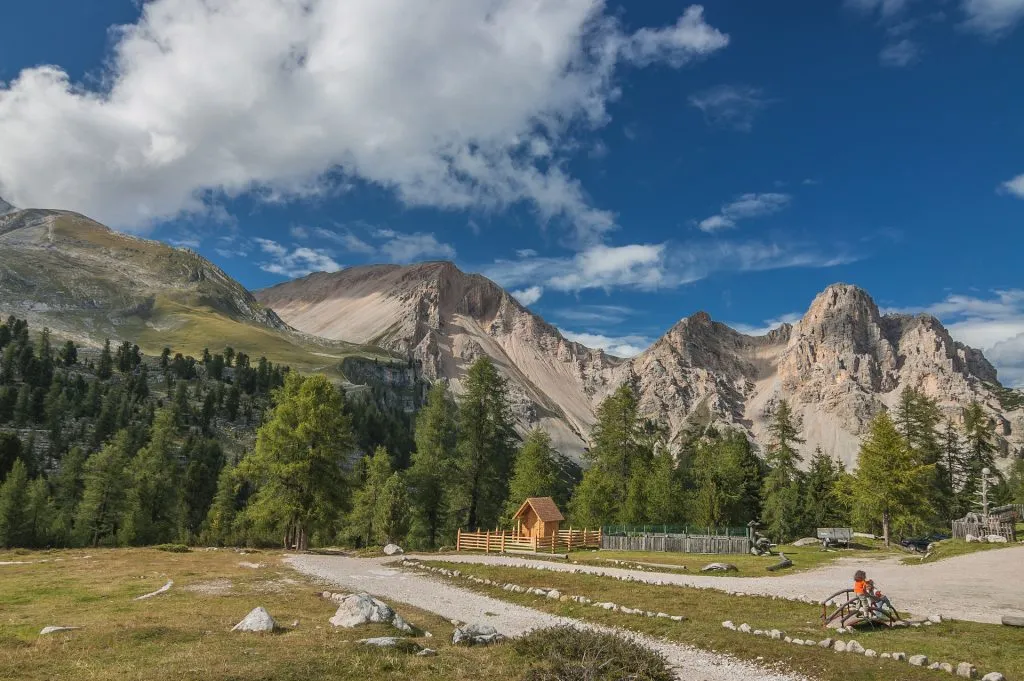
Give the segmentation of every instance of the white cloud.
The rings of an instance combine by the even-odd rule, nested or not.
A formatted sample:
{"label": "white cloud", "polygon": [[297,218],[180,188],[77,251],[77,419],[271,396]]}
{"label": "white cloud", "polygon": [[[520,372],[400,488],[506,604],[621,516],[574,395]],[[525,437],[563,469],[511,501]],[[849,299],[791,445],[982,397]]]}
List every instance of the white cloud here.
{"label": "white cloud", "polygon": [[985,298],[959,294],[950,295],[943,301],[924,307],[890,309],[885,311],[914,314],[923,312],[935,316],[943,322],[953,338],[972,347],[982,349],[999,372],[1000,380],[1006,385],[1024,387],[1024,289],[994,290],[991,296]]}
{"label": "white cloud", "polygon": [[[17,204],[74,209],[121,228],[138,228],[186,213],[206,213],[212,200],[254,192],[274,202],[321,194],[360,179],[393,190],[406,205],[493,210],[524,201],[544,220],[564,218],[573,226],[577,241],[592,243],[615,226],[613,214],[593,206],[565,163],[577,148],[573,136],[608,123],[607,103],[622,95],[615,78],[623,66],[662,62],[677,68],[723,49],[730,38],[705,23],[701,6],[689,7],[674,25],[627,33],[602,0],[376,0],[152,0],[143,4],[138,22],[113,30],[113,49],[98,87],[74,81],[58,66],[26,69],[0,90],[0,192]],[[548,150],[537,160],[529,151]]]}
{"label": "white cloud", "polygon": [[542,297],[544,289],[539,286],[533,286],[522,290],[514,291],[510,292],[512,296],[518,300],[523,306],[529,306],[537,302]]}
{"label": "white cloud", "polygon": [[426,259],[455,259],[456,251],[451,245],[439,242],[433,234],[423,233],[414,233],[412,234],[396,234],[378,248],[391,262],[400,263],[408,263]]}
{"label": "white cloud", "polygon": [[700,280],[719,272],[745,272],[797,267],[829,267],[854,262],[858,256],[847,252],[823,253],[812,247],[796,243],[781,245],[770,242],[730,242],[701,240],[683,244],[636,244],[617,247],[596,246],[569,257],[544,257],[498,260],[482,269],[485,275],[507,288],[517,288],[536,285],[563,292],[576,292],[591,289],[618,289],[653,290],[677,287]]}
{"label": "white cloud", "polygon": [[580,343],[590,348],[601,349],[614,356],[621,357],[633,357],[641,353],[650,346],[651,340],[645,336],[635,335],[629,335],[617,337],[613,337],[595,333],[575,332],[559,329],[563,336],[569,340]]}
{"label": "white cloud", "polygon": [[866,14],[873,14],[877,12],[883,19],[889,19],[903,12],[913,0],[845,0],[844,4],[848,7]]}
{"label": "white cloud", "polygon": [[616,305],[584,305],[573,308],[567,308],[556,310],[554,314],[557,318],[566,320],[571,322],[593,324],[597,323],[606,324],[616,324],[623,321],[635,313],[633,308]]}
{"label": "white cloud", "polygon": [[763,96],[763,92],[758,88],[745,85],[720,85],[689,96],[689,103],[702,112],[708,124],[717,127],[725,127],[747,132],[752,131],[753,121],[757,113],[772,102]]}
{"label": "white cloud", "polygon": [[1012,179],[1000,184],[999,191],[1010,194],[1018,198],[1024,199],[1024,174],[1021,174]]}
{"label": "white cloud", "polygon": [[727,324],[741,333],[752,336],[762,336],[777,328],[783,324],[794,324],[800,321],[803,315],[797,312],[792,312],[780,316],[776,318],[765,320],[759,324],[731,323]]}
{"label": "white cloud", "polygon": [[710,233],[720,230],[733,228],[739,220],[754,218],[776,213],[784,209],[790,202],[791,198],[788,194],[778,193],[748,193],[742,195],[732,202],[722,206],[719,214],[706,218],[698,223],[698,228],[702,231]]}
{"label": "white cloud", "polygon": [[317,271],[332,272],[339,271],[343,267],[336,262],[327,250],[304,247],[297,247],[289,248],[273,240],[258,238],[254,240],[263,253],[271,257],[270,260],[259,263],[259,267],[264,271],[292,278],[301,277]]}
{"label": "white cloud", "polygon": [[919,44],[912,40],[906,38],[897,42],[886,45],[881,51],[879,55],[880,65],[895,68],[904,68],[912,65],[916,63],[920,60],[922,50]]}
{"label": "white cloud", "polygon": [[1024,0],[962,0],[961,6],[966,18],[963,25],[969,30],[991,39],[998,39],[1010,33],[1024,18]]}
{"label": "white cloud", "polygon": [[533,249],[520,249],[516,251],[517,257],[522,258],[527,258],[534,257],[538,255],[537,251]]}

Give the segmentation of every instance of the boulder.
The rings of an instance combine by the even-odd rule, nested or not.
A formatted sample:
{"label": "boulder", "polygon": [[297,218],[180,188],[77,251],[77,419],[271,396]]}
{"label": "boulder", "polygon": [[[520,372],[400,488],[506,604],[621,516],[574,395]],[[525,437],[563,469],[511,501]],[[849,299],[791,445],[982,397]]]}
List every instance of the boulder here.
{"label": "boulder", "polygon": [[254,609],[241,621],[233,627],[232,631],[249,632],[273,632],[277,625],[266,609],[261,606]]}
{"label": "boulder", "polygon": [[383,553],[388,556],[400,555],[404,554],[404,550],[398,545],[389,543],[383,549]]}
{"label": "boulder", "polygon": [[39,635],[41,636],[80,629],[82,627],[72,626],[46,626],[41,630]]}
{"label": "boulder", "polygon": [[793,542],[792,541],[792,545],[796,547],[802,547],[816,545],[821,543],[820,540],[814,537],[806,537]]}
{"label": "boulder", "polygon": [[389,606],[365,593],[348,595],[341,600],[336,614],[329,621],[331,625],[338,627],[351,628],[370,623],[391,623],[396,614]]}
{"label": "boulder", "polygon": [[929,662],[927,655],[914,655],[910,656],[908,661],[911,665],[920,667],[924,667],[928,666]]}
{"label": "boulder", "polygon": [[458,628],[453,632],[452,643],[458,645],[483,645],[500,642],[504,637],[493,627],[489,625],[479,624],[467,624]]}
{"label": "boulder", "polygon": [[1008,615],[1004,615],[1001,619],[1002,624],[1005,626],[1024,627],[1024,617],[1012,616]]}
{"label": "boulder", "polygon": [[1006,537],[1001,535],[996,535],[987,535],[986,540],[990,543],[1007,543],[1008,541]]}
{"label": "boulder", "polygon": [[724,572],[738,571],[738,568],[733,564],[718,562],[714,562],[708,564],[701,569],[701,572],[721,571]]}

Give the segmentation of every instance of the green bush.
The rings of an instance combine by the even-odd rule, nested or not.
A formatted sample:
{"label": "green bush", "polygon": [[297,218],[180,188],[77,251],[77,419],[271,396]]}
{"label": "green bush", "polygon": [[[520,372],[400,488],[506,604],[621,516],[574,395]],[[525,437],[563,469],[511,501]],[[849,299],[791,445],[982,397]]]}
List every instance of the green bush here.
{"label": "green bush", "polygon": [[162,544],[154,547],[157,550],[176,553],[186,553],[190,552],[190,548],[183,544]]}
{"label": "green bush", "polygon": [[524,681],[669,681],[674,678],[664,657],[660,654],[619,636],[565,626],[537,630],[513,641],[514,651],[528,661],[529,667],[523,677]]}

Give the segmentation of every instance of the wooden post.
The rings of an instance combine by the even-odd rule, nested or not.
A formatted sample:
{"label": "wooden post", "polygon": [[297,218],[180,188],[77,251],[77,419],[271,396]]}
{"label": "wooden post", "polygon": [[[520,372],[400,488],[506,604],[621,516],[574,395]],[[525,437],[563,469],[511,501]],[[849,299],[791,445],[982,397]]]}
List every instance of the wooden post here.
{"label": "wooden post", "polygon": [[505,551],[505,546],[506,532],[502,530],[501,537],[501,552],[504,553]]}
{"label": "wooden post", "polygon": [[461,549],[461,529],[460,527],[457,531],[457,544],[456,548],[457,552],[462,550]]}
{"label": "wooden post", "polygon": [[487,532],[486,530],[485,541],[485,553],[489,553],[491,533],[489,529]]}

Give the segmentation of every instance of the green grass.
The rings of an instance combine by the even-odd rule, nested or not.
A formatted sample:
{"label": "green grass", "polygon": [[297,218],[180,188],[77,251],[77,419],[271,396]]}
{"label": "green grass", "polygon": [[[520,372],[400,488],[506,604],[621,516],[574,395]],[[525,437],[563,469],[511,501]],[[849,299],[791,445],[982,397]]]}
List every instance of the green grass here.
{"label": "green grass", "polygon": [[823,551],[819,546],[797,547],[786,545],[778,548],[794,563],[793,567],[773,572],[767,569],[780,561],[779,555],[755,556],[748,554],[692,554],[661,552],[593,551],[572,552],[570,560],[583,564],[613,566],[615,561],[635,564],[645,569],[699,573],[702,567],[713,562],[733,563],[739,570],[735,572],[715,572],[715,576],[754,577],[777,576],[817,568],[842,558],[881,559],[902,554],[878,548]]}
{"label": "green grass", "polygon": [[[460,563],[457,568],[466,575],[529,586],[559,589],[564,594],[585,596],[597,602],[608,601],[634,608],[687,616],[684,622],[622,614],[571,602],[558,602],[544,597],[512,593],[460,579],[453,580],[458,586],[555,614],[612,626],[617,626],[754,661],[784,664],[813,678],[825,681],[871,681],[884,678],[936,680],[938,672],[915,668],[904,663],[829,652],[818,648],[802,647],[726,630],[720,626],[723,620],[750,624],[753,628],[782,630],[792,637],[818,640],[833,635],[821,628],[819,606],[752,596],[737,597],[710,590],[622,582],[608,577]],[[1024,679],[1024,656],[1019,652],[1024,644],[1024,629],[964,622],[948,622],[932,627],[869,631],[841,637],[845,640],[856,639],[864,646],[882,652],[926,653],[932,661],[971,662],[984,672],[999,671],[1012,681]],[[450,563],[432,563],[450,569]]]}
{"label": "green grass", "polygon": [[[0,561],[49,561],[18,565],[0,565],[0,678],[27,681],[204,679],[214,681],[301,681],[342,680],[489,681],[519,677],[540,658],[503,645],[479,649],[450,646],[452,625],[437,616],[399,604],[391,603],[412,625],[434,633],[433,638],[414,638],[420,645],[435,648],[439,655],[423,658],[397,651],[365,648],[354,641],[361,638],[397,634],[389,625],[372,625],[354,630],[334,629],[327,621],[336,608],[315,593],[323,589],[281,563],[279,552],[262,552],[255,556],[240,555],[230,550],[171,553],[148,549],[32,552],[0,552]],[[271,635],[231,633],[230,628],[256,606],[265,606],[284,630]],[[46,625],[80,625],[80,630],[41,637],[38,632]],[[171,591],[142,602],[132,599],[160,587],[169,579],[175,580]],[[256,570],[238,566],[241,561],[257,561],[267,566]]]}
{"label": "green grass", "polygon": [[905,557],[903,562],[909,564],[932,563],[963,555],[1017,546],[1017,543],[984,543],[968,542],[958,539],[950,539],[936,543],[933,549],[927,554]]}

